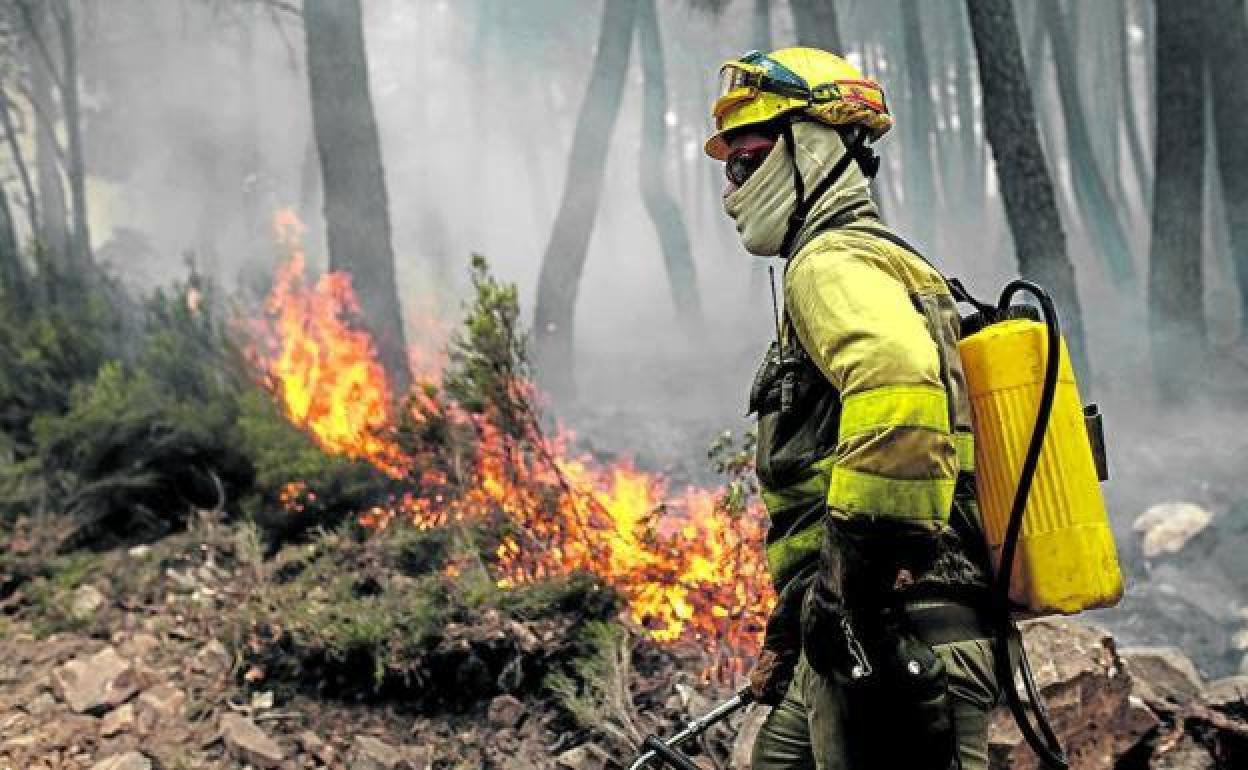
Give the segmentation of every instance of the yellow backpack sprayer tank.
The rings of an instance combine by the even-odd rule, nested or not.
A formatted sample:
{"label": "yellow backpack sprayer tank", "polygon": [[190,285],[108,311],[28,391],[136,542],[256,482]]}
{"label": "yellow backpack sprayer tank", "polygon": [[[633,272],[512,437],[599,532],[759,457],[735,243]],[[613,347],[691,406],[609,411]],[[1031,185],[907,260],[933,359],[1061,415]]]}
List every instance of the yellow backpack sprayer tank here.
{"label": "yellow backpack sprayer tank", "polygon": [[[1101,489],[1099,413],[1084,411],[1065,343],[1061,340],[1056,384],[1039,457],[1029,475],[1035,476],[1022,514],[1021,529],[1009,582],[1011,607],[1015,615],[1071,614],[1118,603],[1124,587]],[[1045,391],[1048,334],[1045,323],[1018,316],[1017,310],[963,338],[959,345],[973,412],[976,447],[976,482],[985,535],[998,572],[1010,560],[1002,558],[1014,502]]]}
{"label": "yellow backpack sprayer tank", "polygon": [[[1034,283],[1017,279],[1006,286],[995,309],[973,299],[957,281],[949,281],[956,299],[974,304],[980,312],[965,326],[959,347],[970,394],[976,442],[976,482],[984,533],[997,570],[992,593],[999,629],[996,646],[997,676],[1021,732],[1046,766],[1063,770],[1069,766],[1036,685],[1014,617],[1074,612],[1115,604],[1122,595],[1122,579],[1108,518],[1098,482],[1106,477],[1100,419],[1094,407],[1083,410],[1054,304],[1046,292]],[[1043,322],[1030,307],[1012,305],[1012,297],[1021,290],[1033,295],[1040,304]],[[1014,684],[1015,671],[1020,674],[1029,699],[1025,704]],[[1029,708],[1037,716],[1034,724],[1027,714]]]}

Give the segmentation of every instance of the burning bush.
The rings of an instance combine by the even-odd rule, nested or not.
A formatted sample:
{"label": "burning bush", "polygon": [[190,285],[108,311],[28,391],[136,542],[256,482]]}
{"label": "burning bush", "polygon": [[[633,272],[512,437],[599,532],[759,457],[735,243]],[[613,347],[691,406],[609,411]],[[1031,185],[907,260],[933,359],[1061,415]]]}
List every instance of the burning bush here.
{"label": "burning bush", "polygon": [[[736,477],[727,490],[670,489],[666,479],[623,462],[602,463],[576,450],[572,434],[545,417],[529,371],[515,287],[496,282],[482,257],[472,259],[473,300],[444,354],[412,356],[445,364],[425,372],[401,399],[391,392],[368,335],[360,329],[349,277],[333,273],[305,280],[297,229],[286,227],[289,259],[278,273],[261,320],[248,324],[227,323],[209,288],[196,278],[119,317],[81,359],[40,353],[12,382],[42,382],[61,369],[74,369],[41,409],[3,425],[16,462],[8,467],[8,514],[67,510],[75,524],[65,545],[98,544],[152,537],[177,526],[193,508],[216,508],[257,521],[269,535],[268,553],[284,558],[281,543],[309,532],[318,544],[316,558],[282,561],[274,585],[249,604],[246,634],[259,658],[281,649],[299,650],[291,660],[367,666],[382,684],[409,679],[443,645],[441,631],[474,613],[493,612],[502,625],[574,598],[603,610],[617,600],[628,621],[655,640],[709,654],[710,669],[734,673],[754,651],[771,594],[761,554],[763,520],[745,482],[749,464],[720,451],[720,467]],[[390,562],[370,580],[360,574],[370,531],[378,543],[403,542],[404,568]],[[27,330],[13,339],[40,351],[37,331]],[[240,328],[248,334],[243,353],[233,343]],[[324,546],[331,541],[344,549],[336,556]]]}
{"label": "burning bush", "polygon": [[333,405],[344,389],[343,376],[366,400],[389,391],[367,338],[315,314],[348,312],[354,305],[348,284],[322,279],[309,287],[297,270],[285,271],[271,299],[264,355],[256,357],[266,369],[268,387],[284,405],[286,413],[328,451],[367,460],[396,483],[387,500],[370,504],[360,521],[379,531],[402,523],[422,529],[475,527],[493,541],[486,560],[499,587],[512,588],[579,573],[594,575],[620,595],[631,618],[658,640],[694,644],[732,668],[755,649],[771,593],[761,555],[763,520],[740,478],[749,468],[738,459],[721,459],[721,468],[739,478],[726,490],[687,489],[672,495],[664,479],[623,462],[606,465],[573,451],[571,433],[544,422],[530,375],[515,288],[496,282],[482,257],[473,258],[474,300],[458,333],[453,336],[442,377],[420,382],[397,412],[350,413]]}

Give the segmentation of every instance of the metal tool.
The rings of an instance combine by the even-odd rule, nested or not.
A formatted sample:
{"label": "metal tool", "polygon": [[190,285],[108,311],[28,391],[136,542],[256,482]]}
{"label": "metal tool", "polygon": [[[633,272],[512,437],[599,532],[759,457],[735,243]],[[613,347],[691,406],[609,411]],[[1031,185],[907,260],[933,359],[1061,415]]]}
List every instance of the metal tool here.
{"label": "metal tool", "polygon": [[706,714],[691,721],[681,730],[670,738],[664,741],[653,735],[647,737],[641,747],[646,750],[628,769],[630,770],[642,770],[657,759],[660,763],[654,767],[660,767],[666,764],[678,770],[701,770],[688,756],[679,751],[677,747],[701,735],[709,729],[752,702],[753,697],[747,688],[743,688],[732,698],[720,704]]}

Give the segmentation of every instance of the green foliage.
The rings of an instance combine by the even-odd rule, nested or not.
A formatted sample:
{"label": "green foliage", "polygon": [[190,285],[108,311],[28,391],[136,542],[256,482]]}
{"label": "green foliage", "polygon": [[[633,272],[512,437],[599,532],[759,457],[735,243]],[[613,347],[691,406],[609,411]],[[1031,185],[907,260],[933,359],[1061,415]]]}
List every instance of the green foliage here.
{"label": "green foliage", "polygon": [[151,333],[142,340],[134,364],[117,358],[103,363],[95,377],[72,386],[66,410],[37,415],[32,420],[33,453],[38,459],[38,471],[54,503],[80,521],[81,530],[75,544],[107,545],[111,536],[148,538],[166,532],[193,507],[217,508],[252,481],[248,461],[227,441],[236,418],[239,381],[220,375],[229,347],[210,327],[159,294],[149,304]]}
{"label": "green foliage", "polygon": [[53,558],[42,565],[37,576],[22,587],[25,600],[30,606],[29,614],[33,619],[32,629],[41,637],[60,632],[85,630],[92,625],[92,618],[76,615],[73,609],[74,591],[100,573],[101,563],[98,557],[88,553],[77,552]]}
{"label": "green foliage", "polygon": [[[472,257],[472,281],[475,301],[469,306],[461,329],[452,340],[449,356],[449,366],[444,386],[447,394],[468,411],[479,414],[486,413],[506,421],[526,412],[523,393],[517,392],[517,386],[530,380],[526,336],[518,330],[519,305],[517,287],[513,284],[501,284],[490,274],[487,260],[481,254]],[[501,425],[505,430],[513,426]]]}
{"label": "green foliage", "polygon": [[627,630],[616,624],[598,622],[587,625],[582,634],[582,642],[589,652],[574,660],[566,670],[553,673],[547,677],[546,686],[580,726],[607,734],[622,750],[635,750],[642,740],[635,723],[630,690],[633,644]]}
{"label": "green foliage", "polygon": [[[229,636],[266,670],[268,684],[278,686],[306,681],[359,683],[361,675],[369,682],[367,694],[375,696],[384,690],[419,700],[444,701],[473,696],[467,691],[448,692],[445,688],[469,684],[453,682],[456,667],[478,654],[498,669],[490,674],[481,695],[490,693],[503,666],[518,654],[513,637],[498,635],[500,618],[532,623],[567,615],[581,622],[610,616],[617,608],[613,596],[582,575],[505,589],[499,587],[482,554],[489,533],[464,529],[427,531],[396,523],[381,532],[367,533],[345,526],[333,531],[321,530],[309,543],[285,545],[267,562],[267,572],[255,580],[257,586],[231,626]],[[545,654],[556,661],[567,642],[561,638],[549,651],[528,651],[537,666]],[[508,649],[472,651],[469,640]],[[480,623],[487,618],[485,632],[453,631]]]}
{"label": "green foliage", "polygon": [[6,362],[0,368],[0,434],[4,435],[12,451],[20,458],[30,451],[32,421],[38,414],[57,413],[68,407],[70,393],[75,383],[94,377],[100,366],[111,357],[120,355],[120,331],[125,310],[93,294],[83,302],[43,305],[31,313],[22,312],[12,304],[0,301],[0,360]]}
{"label": "green foliage", "polygon": [[[350,515],[382,502],[394,492],[394,484],[368,463],[328,454],[319,447],[308,434],[292,424],[270,394],[258,387],[252,387],[239,394],[238,403],[239,410],[233,430],[234,443],[249,460],[254,472],[253,484],[242,500],[241,509],[264,526],[265,530],[280,540],[318,526],[334,526]],[[291,482],[299,482],[294,499],[284,500],[283,495],[290,496]]]}
{"label": "green foliage", "polygon": [[759,493],[754,467],[757,438],[756,428],[751,427],[738,443],[731,431],[722,432],[707,449],[708,458],[716,472],[726,477],[727,481],[724,490],[717,503],[721,510],[732,517],[745,513],[750,502],[756,499]]}
{"label": "green foliage", "polygon": [[[223,505],[251,515],[280,537],[341,518],[393,495],[393,484],[367,464],[329,456],[290,422],[256,382],[217,311],[212,289],[193,275],[190,282],[159,291],[139,305],[108,284],[75,292],[28,318],[0,305],[0,356],[14,363],[0,370],[0,518],[50,511],[67,514],[77,522],[77,531],[64,545],[105,547],[119,540],[152,539],[182,522],[192,507],[213,508]],[[306,481],[297,517],[287,512],[283,496],[290,481]]]}

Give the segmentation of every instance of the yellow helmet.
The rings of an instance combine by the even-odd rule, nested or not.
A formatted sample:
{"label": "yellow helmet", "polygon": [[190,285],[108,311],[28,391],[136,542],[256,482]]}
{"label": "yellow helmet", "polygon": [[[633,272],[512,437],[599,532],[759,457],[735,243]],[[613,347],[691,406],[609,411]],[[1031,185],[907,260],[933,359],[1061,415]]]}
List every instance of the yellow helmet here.
{"label": "yellow helmet", "polygon": [[828,125],[862,125],[873,141],[884,135],[893,124],[881,86],[840,56],[814,48],[791,47],[764,54],[752,50],[738,59],[726,62],[720,69],[720,92],[712,110],[717,130],[706,142],[705,151],[711,157],[721,161],[726,159],[729,150],[724,135],[742,127],[767,123],[782,115],[799,111]]}

